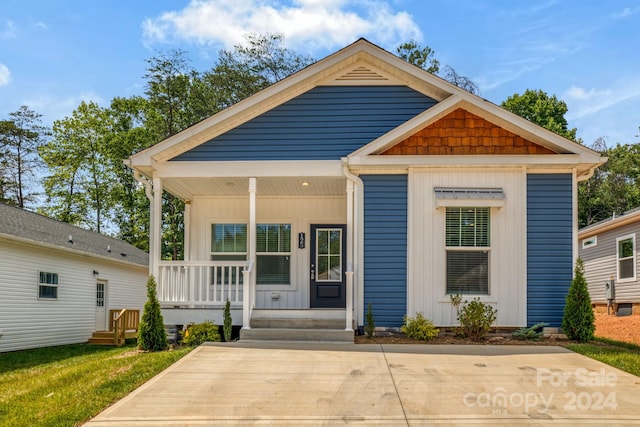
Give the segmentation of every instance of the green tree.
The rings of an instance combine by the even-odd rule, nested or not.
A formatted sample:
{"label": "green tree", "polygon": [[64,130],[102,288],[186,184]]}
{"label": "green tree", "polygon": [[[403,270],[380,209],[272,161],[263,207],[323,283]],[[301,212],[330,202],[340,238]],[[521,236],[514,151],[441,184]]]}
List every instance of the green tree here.
{"label": "green tree", "polygon": [[[284,34],[266,34],[248,34],[244,36],[245,43],[235,45],[233,51],[222,50],[219,55],[219,60],[216,69],[234,71],[230,76],[242,77],[241,82],[248,76],[252,76],[246,82],[264,87],[272,84],[315,62],[313,58],[307,55],[303,55],[284,47]],[[258,81],[254,81],[256,77]]]}
{"label": "green tree", "polygon": [[595,329],[595,319],[588,290],[587,282],[584,276],[584,265],[582,260],[579,258],[576,262],[573,279],[566,298],[566,302],[562,324],[562,329],[569,339],[581,342],[586,342],[592,339]]}
{"label": "green tree", "polygon": [[38,155],[38,149],[49,135],[49,129],[41,125],[41,115],[23,105],[16,111],[9,114],[9,119],[0,121],[0,201],[23,208],[34,202],[37,195],[35,177],[42,164]]}
{"label": "green tree", "polygon": [[396,51],[397,56],[404,60],[425,70],[430,73],[435,74],[439,73],[440,62],[435,57],[435,51],[428,46],[421,47],[416,40],[411,40],[397,46]]}
{"label": "green tree", "polygon": [[528,89],[522,94],[515,94],[507,98],[501,105],[505,109],[564,137],[573,141],[580,142],[576,138],[577,128],[569,129],[565,115],[568,110],[566,103],[558,98],[554,95],[550,96],[545,92],[541,90],[532,90]]}
{"label": "green tree", "polygon": [[54,122],[53,131],[53,139],[40,147],[40,154],[50,173],[43,181],[49,207],[44,208],[44,212],[50,216],[72,224],[84,226],[101,233],[109,223],[115,200],[111,191],[113,187],[113,177],[108,167],[107,142],[107,112],[92,102],[87,103],[83,101],[77,109],[73,111],[71,116]]}
{"label": "green tree", "polygon": [[584,227],[613,216],[619,216],[627,211],[640,206],[640,144],[619,144],[608,149],[605,138],[600,138],[590,147],[608,158],[607,162],[596,170],[591,178],[579,184],[578,189],[579,227]]}
{"label": "green tree", "polygon": [[153,276],[150,276],[146,284],[147,290],[147,301],[145,304],[143,314],[139,326],[138,335],[137,339],[139,348],[146,351],[160,351],[165,350],[168,346],[167,337],[160,305],[157,298],[157,285]]}

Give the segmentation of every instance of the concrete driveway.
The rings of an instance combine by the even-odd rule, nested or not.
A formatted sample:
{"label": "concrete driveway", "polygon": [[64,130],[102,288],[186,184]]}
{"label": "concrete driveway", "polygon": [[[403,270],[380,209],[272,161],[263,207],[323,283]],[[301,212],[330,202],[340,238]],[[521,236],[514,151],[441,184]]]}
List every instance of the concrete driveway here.
{"label": "concrete driveway", "polygon": [[239,343],[213,344],[200,347],[89,422],[88,426],[159,425],[340,425],[349,424],[372,425],[486,424],[572,425],[579,424],[640,424],[640,378],[559,347],[545,346],[378,345],[274,342]]}

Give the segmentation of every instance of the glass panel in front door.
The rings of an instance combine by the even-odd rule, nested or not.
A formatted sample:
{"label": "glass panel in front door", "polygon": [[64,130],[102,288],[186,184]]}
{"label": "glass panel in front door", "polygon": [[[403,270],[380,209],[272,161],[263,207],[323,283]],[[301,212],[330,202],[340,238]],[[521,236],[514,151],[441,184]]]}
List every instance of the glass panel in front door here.
{"label": "glass panel in front door", "polygon": [[341,281],[342,277],[342,246],[342,229],[316,229],[316,262],[317,270],[316,281],[320,282],[333,281]]}

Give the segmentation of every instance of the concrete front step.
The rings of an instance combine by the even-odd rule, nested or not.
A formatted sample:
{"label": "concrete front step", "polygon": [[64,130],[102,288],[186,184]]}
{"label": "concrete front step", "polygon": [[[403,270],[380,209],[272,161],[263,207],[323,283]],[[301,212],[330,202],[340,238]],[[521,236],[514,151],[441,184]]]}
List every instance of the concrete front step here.
{"label": "concrete front step", "polygon": [[345,329],[346,315],[344,309],[325,309],[293,310],[291,309],[281,310],[258,309],[253,311],[251,321],[251,328],[258,328],[289,329]]}
{"label": "concrete front step", "polygon": [[291,328],[258,328],[244,329],[240,329],[240,341],[312,341],[335,342],[354,342],[354,332],[343,329],[313,329]]}

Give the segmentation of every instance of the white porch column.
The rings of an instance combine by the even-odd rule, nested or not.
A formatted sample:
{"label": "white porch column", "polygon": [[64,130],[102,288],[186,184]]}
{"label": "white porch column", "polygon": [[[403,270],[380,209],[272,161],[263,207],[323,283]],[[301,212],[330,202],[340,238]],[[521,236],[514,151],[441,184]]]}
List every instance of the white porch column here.
{"label": "white porch column", "polygon": [[354,213],[354,184],[352,180],[347,179],[346,194],[347,192],[347,248],[346,246],[347,254],[346,283],[346,321],[345,330],[353,330],[353,276],[354,272],[353,265],[353,255],[354,241],[353,234],[354,230],[353,227],[354,223],[353,219]]}
{"label": "white porch column", "polygon": [[161,239],[162,217],[162,194],[163,192],[161,178],[153,177],[153,205],[150,229],[150,264],[153,276],[159,284],[159,268],[158,264],[161,259]]}
{"label": "white porch column", "polygon": [[257,181],[254,176],[249,179],[249,212],[248,235],[248,247],[249,261],[253,262],[253,274],[248,275],[250,280],[246,281],[246,274],[244,283],[245,288],[243,292],[243,328],[250,329],[251,312],[255,304],[256,272],[256,195]]}

